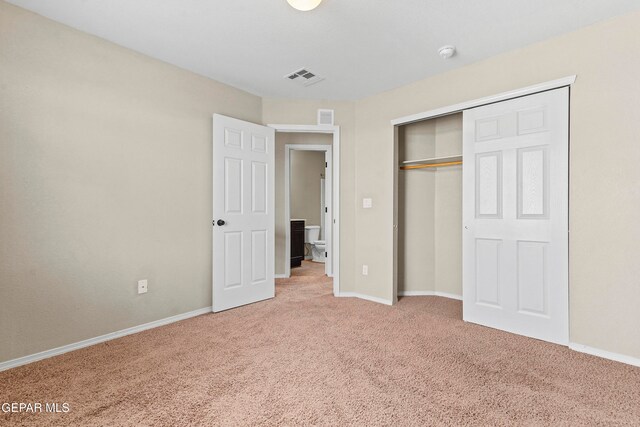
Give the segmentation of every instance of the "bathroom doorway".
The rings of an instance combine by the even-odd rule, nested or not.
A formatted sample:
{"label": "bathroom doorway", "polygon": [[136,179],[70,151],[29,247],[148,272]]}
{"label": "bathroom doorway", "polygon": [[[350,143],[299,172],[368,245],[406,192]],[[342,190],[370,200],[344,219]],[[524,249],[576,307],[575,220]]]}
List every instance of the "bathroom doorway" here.
{"label": "bathroom doorway", "polygon": [[275,279],[282,279],[291,277],[291,267],[290,263],[291,217],[289,204],[285,205],[285,199],[289,197],[290,175],[288,170],[289,160],[286,152],[292,153],[285,146],[302,144],[307,146],[318,145],[331,146],[330,160],[331,168],[330,178],[331,194],[330,205],[326,207],[331,210],[329,223],[331,227],[331,242],[328,253],[331,263],[331,276],[333,284],[333,292],[334,296],[340,296],[340,126],[328,125],[300,125],[268,124],[276,130],[275,145],[275,212],[276,216],[275,239]]}
{"label": "bathroom doorway", "polygon": [[325,151],[328,145],[332,151],[326,163],[331,166],[330,173],[325,173],[325,179],[330,178],[329,184],[325,180],[325,185],[329,185],[332,197],[325,196],[328,200],[328,223],[331,230],[330,239],[328,255],[330,259],[331,270],[329,276],[333,282],[333,296],[340,296],[340,126],[328,125],[300,125],[268,124],[276,130],[275,158],[275,198],[276,202],[275,211],[276,216],[275,239],[275,279],[291,278],[291,267],[290,263],[291,253],[290,243],[291,239],[291,216],[289,202],[284,201],[290,196],[289,192],[291,179],[289,170],[290,162],[286,152],[291,153],[291,149],[287,149],[286,145],[304,145],[308,148],[314,145],[322,145]]}
{"label": "bathroom doorway", "polygon": [[[296,254],[297,242],[294,235],[296,226],[304,227],[304,244],[302,253],[304,260],[325,264],[324,272],[327,276],[332,277],[332,243],[333,239],[332,226],[333,211],[332,182],[332,146],[328,144],[309,145],[305,144],[285,144],[285,212],[291,225],[289,231],[289,238],[285,240],[287,247],[285,253],[289,254],[286,259],[293,259],[292,254]],[[296,265],[293,261],[288,268]]]}

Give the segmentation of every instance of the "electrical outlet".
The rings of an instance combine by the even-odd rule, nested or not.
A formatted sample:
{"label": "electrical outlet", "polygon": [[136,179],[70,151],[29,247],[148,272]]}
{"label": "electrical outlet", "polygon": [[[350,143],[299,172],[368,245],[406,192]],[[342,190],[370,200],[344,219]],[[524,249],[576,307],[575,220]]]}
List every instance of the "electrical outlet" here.
{"label": "electrical outlet", "polygon": [[372,199],[370,198],[363,198],[362,201],[362,207],[365,208],[372,208]]}
{"label": "electrical outlet", "polygon": [[144,280],[139,280],[138,283],[138,294],[142,294],[147,292],[148,288],[148,282],[145,278]]}
{"label": "electrical outlet", "polygon": [[368,265],[362,265],[362,275],[368,275]]}

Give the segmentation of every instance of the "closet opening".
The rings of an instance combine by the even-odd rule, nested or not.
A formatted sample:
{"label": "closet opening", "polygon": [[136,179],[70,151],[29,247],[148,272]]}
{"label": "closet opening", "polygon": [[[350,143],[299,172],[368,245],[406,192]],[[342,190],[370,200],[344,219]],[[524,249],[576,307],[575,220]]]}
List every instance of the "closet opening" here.
{"label": "closet opening", "polygon": [[397,148],[398,171],[396,195],[397,201],[397,292],[398,297],[434,295],[462,300],[462,163],[463,123],[462,112],[448,115],[403,125],[397,127]]}
{"label": "closet opening", "polygon": [[433,295],[463,300],[462,320],[517,334],[565,345],[569,342],[568,211],[569,86],[576,78],[572,76],[566,78],[394,120],[394,159],[396,166],[394,177],[394,296]]}

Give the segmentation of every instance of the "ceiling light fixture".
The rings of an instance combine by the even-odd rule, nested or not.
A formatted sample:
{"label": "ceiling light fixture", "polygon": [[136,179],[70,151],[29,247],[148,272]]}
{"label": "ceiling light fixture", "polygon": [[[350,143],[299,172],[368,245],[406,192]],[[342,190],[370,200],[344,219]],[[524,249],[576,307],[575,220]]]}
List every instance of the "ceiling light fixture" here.
{"label": "ceiling light fixture", "polygon": [[298,10],[303,11],[309,11],[314,9],[320,4],[322,0],[288,0],[286,1],[290,4],[289,5]]}
{"label": "ceiling light fixture", "polygon": [[442,47],[438,50],[438,54],[445,60],[451,58],[456,52],[456,47],[451,45],[447,45]]}

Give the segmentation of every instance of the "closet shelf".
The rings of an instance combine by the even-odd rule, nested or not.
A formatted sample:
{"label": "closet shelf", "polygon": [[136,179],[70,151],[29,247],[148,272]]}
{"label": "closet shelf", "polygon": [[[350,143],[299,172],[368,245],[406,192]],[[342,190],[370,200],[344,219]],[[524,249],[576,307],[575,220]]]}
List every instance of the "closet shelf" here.
{"label": "closet shelf", "polygon": [[428,168],[435,168],[447,166],[453,166],[462,164],[462,156],[461,155],[457,156],[439,157],[425,159],[413,160],[405,161],[401,163],[400,170],[406,170]]}

